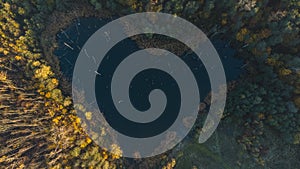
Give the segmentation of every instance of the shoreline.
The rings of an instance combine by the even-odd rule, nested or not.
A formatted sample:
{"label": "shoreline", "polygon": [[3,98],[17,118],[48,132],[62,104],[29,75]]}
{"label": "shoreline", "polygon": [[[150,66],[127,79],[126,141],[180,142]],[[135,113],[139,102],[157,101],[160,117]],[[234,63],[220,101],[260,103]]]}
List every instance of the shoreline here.
{"label": "shoreline", "polygon": [[[46,60],[52,68],[54,72],[58,77],[61,84],[60,84],[62,91],[68,95],[72,94],[71,93],[71,88],[70,84],[64,76],[60,69],[60,62],[58,57],[53,53],[58,46],[57,41],[57,35],[60,31],[65,29],[74,22],[75,19],[82,18],[95,17],[104,19],[113,17],[108,11],[104,10],[100,11],[96,11],[93,6],[87,3],[79,4],[75,3],[69,10],[65,11],[54,11],[50,16],[48,21],[44,24],[48,26],[42,32],[40,40],[41,48]],[[50,24],[54,22],[56,24]]]}

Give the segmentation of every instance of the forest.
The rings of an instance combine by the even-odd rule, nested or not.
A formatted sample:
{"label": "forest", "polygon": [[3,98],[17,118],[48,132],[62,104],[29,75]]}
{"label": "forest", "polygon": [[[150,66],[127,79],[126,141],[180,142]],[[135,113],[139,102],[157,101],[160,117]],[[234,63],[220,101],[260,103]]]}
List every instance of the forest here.
{"label": "forest", "polygon": [[[0,6],[0,168],[99,168],[103,169],[130,168],[192,169],[211,168],[296,168],[300,165],[300,37],[300,1],[296,0],[147,0],[73,0],[1,0]],[[219,144],[213,145],[215,141],[202,145],[196,143],[198,134],[201,129],[201,120],[196,124],[181,148],[176,148],[158,156],[144,159],[130,159],[122,157],[122,151],[118,145],[111,145],[114,150],[114,154],[98,146],[92,141],[110,133],[103,128],[101,133],[94,133],[93,139],[83,131],[84,121],[91,121],[93,112],[88,112],[83,105],[73,105],[71,94],[71,85],[60,70],[59,61],[54,52],[58,47],[56,35],[78,19],[91,17],[102,18],[118,17],[139,12],[151,12],[169,13],[184,18],[198,27],[210,38],[216,37],[227,40],[236,52],[236,57],[245,61],[243,67],[245,71],[238,80],[229,83],[228,93],[225,111],[219,128],[213,138]],[[85,119],[78,118],[74,106],[85,114]],[[199,116],[203,116],[208,111],[204,109],[199,111]],[[209,96],[204,103],[208,106],[210,101]],[[230,145],[235,148],[227,150]],[[139,43],[139,39],[134,39]]]}

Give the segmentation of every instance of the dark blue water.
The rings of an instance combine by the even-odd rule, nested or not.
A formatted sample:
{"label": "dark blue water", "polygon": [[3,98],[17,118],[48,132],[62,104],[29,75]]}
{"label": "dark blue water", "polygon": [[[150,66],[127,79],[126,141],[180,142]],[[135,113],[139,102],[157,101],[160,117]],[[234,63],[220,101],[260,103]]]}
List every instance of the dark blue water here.
{"label": "dark blue water", "polygon": [[[102,61],[97,71],[102,75],[96,77],[95,83],[97,87],[95,91],[98,105],[106,119],[113,128],[126,135],[139,138],[151,137],[156,135],[167,129],[173,123],[176,118],[168,113],[178,112],[180,108],[180,92],[175,80],[164,72],[159,70],[145,70],[140,72],[132,81],[129,93],[131,101],[135,108],[141,111],[145,111],[150,108],[150,104],[148,100],[149,93],[154,89],[160,89],[164,91],[168,99],[165,111],[158,119],[150,123],[143,124],[130,122],[118,113],[113,103],[110,92],[110,88],[111,78],[115,70],[122,61],[128,56],[136,51],[141,50],[136,43],[136,42],[129,38],[127,38],[114,46],[106,55]],[[54,50],[60,61],[60,67],[65,77],[71,81],[74,67],[76,60],[81,48],[91,35],[110,20],[102,20],[95,18],[87,18],[83,19],[78,19],[65,30],[63,30],[57,34],[58,49]],[[227,81],[236,80],[242,72],[241,68],[243,61],[235,58],[235,50],[230,47],[225,41],[218,39],[212,39],[211,41],[218,52],[225,70]],[[196,78],[199,88],[201,99],[202,101],[210,90],[210,84],[207,72],[201,61],[195,53],[187,51],[180,57],[189,67]],[[167,40],[174,41],[183,44],[175,39],[170,38]],[[161,126],[154,128],[152,126]],[[169,117],[174,117],[173,120]]]}

